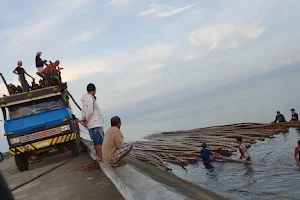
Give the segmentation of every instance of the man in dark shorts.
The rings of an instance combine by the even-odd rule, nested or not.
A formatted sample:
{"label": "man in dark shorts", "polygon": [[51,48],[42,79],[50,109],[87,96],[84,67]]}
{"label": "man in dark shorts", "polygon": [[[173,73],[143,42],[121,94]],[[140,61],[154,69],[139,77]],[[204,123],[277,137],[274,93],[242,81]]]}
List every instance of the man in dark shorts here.
{"label": "man in dark shorts", "polygon": [[237,139],[237,144],[239,144],[239,150],[241,155],[240,158],[241,159],[244,161],[251,161],[251,159],[250,155],[247,151],[246,148],[242,143],[242,139],[243,138],[239,137]]}
{"label": "man in dark shorts", "polygon": [[285,117],[279,112],[281,111],[277,111],[277,114],[273,123],[277,123],[278,120],[278,123],[285,122],[286,122]]}
{"label": "man in dark shorts", "polygon": [[101,112],[96,100],[95,93],[96,95],[96,88],[94,84],[90,83],[87,87],[87,94],[86,94],[81,98],[82,104],[82,111],[81,111],[83,122],[82,120],[82,125],[83,125],[88,128],[89,133],[91,138],[93,141],[96,150],[98,154],[99,160],[103,161],[102,160],[102,146],[104,135],[103,124],[103,120]]}
{"label": "man in dark shorts", "polygon": [[24,68],[22,66],[22,61],[19,60],[17,63],[18,65],[13,72],[15,74],[19,76],[19,80],[21,84],[23,91],[24,92],[28,92],[29,90],[29,85],[26,79],[25,75],[26,75],[32,78],[34,82],[34,78],[26,72]]}
{"label": "man in dark shorts", "polygon": [[298,144],[295,148],[295,150],[294,157],[296,161],[300,168],[300,140],[298,140]]}
{"label": "man in dark shorts", "polygon": [[292,116],[292,117],[290,121],[291,122],[299,121],[298,115],[295,110],[294,107],[292,110],[291,108]]}

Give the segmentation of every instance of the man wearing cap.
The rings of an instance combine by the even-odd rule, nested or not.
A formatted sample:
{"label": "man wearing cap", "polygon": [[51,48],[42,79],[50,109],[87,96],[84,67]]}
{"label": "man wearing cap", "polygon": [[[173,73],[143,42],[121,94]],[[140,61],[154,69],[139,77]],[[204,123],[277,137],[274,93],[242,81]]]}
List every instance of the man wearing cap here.
{"label": "man wearing cap", "polygon": [[299,121],[298,116],[297,112],[296,114],[294,107],[292,110],[291,108],[292,116],[292,117],[290,121],[291,122]]}
{"label": "man wearing cap", "polygon": [[37,70],[39,71],[37,72],[42,72],[44,69],[44,63],[45,63],[48,61],[46,60],[43,61],[40,57],[42,53],[43,52],[37,52],[35,60]]}
{"label": "man wearing cap", "polygon": [[21,84],[23,91],[24,92],[28,92],[29,90],[29,85],[27,81],[26,80],[25,74],[26,75],[32,78],[34,82],[34,78],[26,72],[24,68],[22,68],[22,61],[19,60],[17,63],[18,65],[13,72],[15,74],[19,76],[19,80]]}
{"label": "man wearing cap", "polygon": [[83,125],[88,128],[90,136],[93,141],[93,142],[98,154],[99,160],[102,160],[102,146],[104,135],[103,124],[103,120],[101,112],[96,100],[95,93],[96,95],[96,88],[94,84],[91,83],[87,85],[87,94],[83,95],[81,99],[82,103],[82,108],[81,112],[83,121],[82,120],[82,125]]}

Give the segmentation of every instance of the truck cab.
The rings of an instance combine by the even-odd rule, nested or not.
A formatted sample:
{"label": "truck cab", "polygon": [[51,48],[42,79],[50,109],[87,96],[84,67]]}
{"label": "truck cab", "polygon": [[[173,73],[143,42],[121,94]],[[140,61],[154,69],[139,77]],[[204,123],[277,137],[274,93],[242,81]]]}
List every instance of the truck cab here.
{"label": "truck cab", "polygon": [[76,157],[79,153],[80,133],[78,123],[70,108],[68,93],[66,91],[67,87],[65,83],[62,85],[52,86],[21,93],[11,95],[0,98],[0,106],[3,114],[5,135],[8,141],[10,154],[15,157],[15,161],[19,171],[26,171],[29,167],[29,157],[47,153],[55,149],[69,149],[72,155]]}

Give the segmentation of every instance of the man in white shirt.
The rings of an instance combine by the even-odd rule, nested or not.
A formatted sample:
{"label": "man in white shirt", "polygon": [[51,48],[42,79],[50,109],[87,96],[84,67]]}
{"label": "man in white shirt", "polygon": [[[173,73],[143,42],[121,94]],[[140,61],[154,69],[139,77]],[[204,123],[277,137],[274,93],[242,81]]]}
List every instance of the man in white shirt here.
{"label": "man in white shirt", "polygon": [[98,153],[99,159],[100,160],[102,160],[102,145],[104,136],[103,123],[102,115],[99,107],[97,103],[95,95],[96,93],[96,88],[94,84],[90,83],[87,87],[87,94],[83,95],[81,99],[82,103],[82,110],[81,112],[83,121],[82,124],[86,127],[88,128],[90,136]]}

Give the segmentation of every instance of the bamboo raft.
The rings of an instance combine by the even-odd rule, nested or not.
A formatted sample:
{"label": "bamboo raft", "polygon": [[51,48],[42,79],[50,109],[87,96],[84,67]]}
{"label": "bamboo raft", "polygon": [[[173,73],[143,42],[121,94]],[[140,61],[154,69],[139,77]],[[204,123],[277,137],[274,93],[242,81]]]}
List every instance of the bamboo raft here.
{"label": "bamboo raft", "polygon": [[266,138],[272,138],[277,134],[289,132],[289,128],[300,128],[300,122],[293,123],[285,122],[287,123],[273,124],[251,123],[243,123],[203,128],[188,130],[169,132],[163,132],[154,134],[147,136],[145,141],[137,141],[134,148],[130,154],[130,157],[136,160],[141,161],[165,170],[171,170],[170,164],[178,165],[183,167],[189,164],[197,163],[200,159],[200,151],[203,141],[208,145],[209,149],[225,157],[228,157],[234,154],[238,151],[238,145],[235,138],[239,137],[243,138],[243,142],[247,148],[258,141],[262,141]]}

